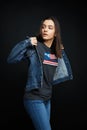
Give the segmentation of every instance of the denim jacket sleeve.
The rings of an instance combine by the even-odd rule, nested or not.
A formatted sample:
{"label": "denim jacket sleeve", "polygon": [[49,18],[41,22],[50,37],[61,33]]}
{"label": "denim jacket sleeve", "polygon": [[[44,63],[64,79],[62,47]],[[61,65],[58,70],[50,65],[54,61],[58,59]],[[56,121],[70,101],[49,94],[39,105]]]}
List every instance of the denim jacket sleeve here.
{"label": "denim jacket sleeve", "polygon": [[7,59],[7,62],[10,63],[15,63],[20,61],[25,58],[24,55],[27,49],[27,47],[32,46],[32,45],[29,38],[27,39],[26,39],[22,41],[21,41],[17,44],[14,46],[9,55]]}

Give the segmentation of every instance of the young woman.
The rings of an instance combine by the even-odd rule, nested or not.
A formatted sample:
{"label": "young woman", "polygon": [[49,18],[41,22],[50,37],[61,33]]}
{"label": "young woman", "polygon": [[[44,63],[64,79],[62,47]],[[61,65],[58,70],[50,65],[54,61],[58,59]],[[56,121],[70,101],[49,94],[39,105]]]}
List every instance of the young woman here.
{"label": "young woman", "polygon": [[53,17],[47,17],[41,21],[40,30],[39,34],[35,37],[29,37],[27,38],[15,45],[7,59],[8,63],[16,63],[22,60],[27,59],[29,64],[28,75],[27,81],[24,93],[24,106],[27,112],[31,118],[33,123],[36,130],[51,130],[50,117],[51,102],[52,92],[52,86],[68,80],[72,80],[73,78],[71,67],[69,60],[65,52],[63,45],[61,41],[60,28],[59,23],[57,19]]}

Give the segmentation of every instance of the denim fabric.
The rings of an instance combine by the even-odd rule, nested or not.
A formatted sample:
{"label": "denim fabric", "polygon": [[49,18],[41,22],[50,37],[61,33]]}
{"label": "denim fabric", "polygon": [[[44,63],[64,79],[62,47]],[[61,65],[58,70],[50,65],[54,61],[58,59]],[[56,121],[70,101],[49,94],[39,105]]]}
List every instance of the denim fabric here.
{"label": "denim fabric", "polygon": [[[36,88],[44,86],[42,85],[43,83],[43,69],[41,61],[40,56],[38,53],[38,46],[39,42],[38,42],[36,47],[32,45],[30,40],[29,39],[25,39],[25,40],[19,42],[12,50],[10,54],[7,59],[7,62],[10,63],[16,63],[22,60],[27,59],[29,63],[28,72],[27,82],[26,84],[25,91],[29,91]],[[58,58],[58,67],[56,69],[52,83],[53,84],[57,84],[68,80],[72,80],[73,78],[73,76],[71,66],[68,58],[64,50],[62,50],[62,58]]]}
{"label": "denim fabric", "polygon": [[40,100],[32,100],[24,99],[24,106],[26,111],[29,115],[32,120],[33,124],[34,124],[35,130],[51,130],[50,117],[50,111],[51,107],[50,109],[51,105],[50,100],[46,101]]}

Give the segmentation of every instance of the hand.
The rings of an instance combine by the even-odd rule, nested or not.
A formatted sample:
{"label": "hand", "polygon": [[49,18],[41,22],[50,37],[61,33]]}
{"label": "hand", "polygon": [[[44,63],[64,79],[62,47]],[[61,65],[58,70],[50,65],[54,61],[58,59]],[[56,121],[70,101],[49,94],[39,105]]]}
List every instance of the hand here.
{"label": "hand", "polygon": [[37,46],[37,38],[35,37],[30,37],[31,44]]}

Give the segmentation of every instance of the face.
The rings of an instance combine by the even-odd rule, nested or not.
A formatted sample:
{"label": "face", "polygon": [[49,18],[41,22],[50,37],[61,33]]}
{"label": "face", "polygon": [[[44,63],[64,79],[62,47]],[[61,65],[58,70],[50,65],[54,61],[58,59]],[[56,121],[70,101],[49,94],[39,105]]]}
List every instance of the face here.
{"label": "face", "polygon": [[55,36],[55,26],[53,21],[51,20],[45,20],[42,25],[41,32],[42,37],[44,41],[49,40],[53,40]]}

